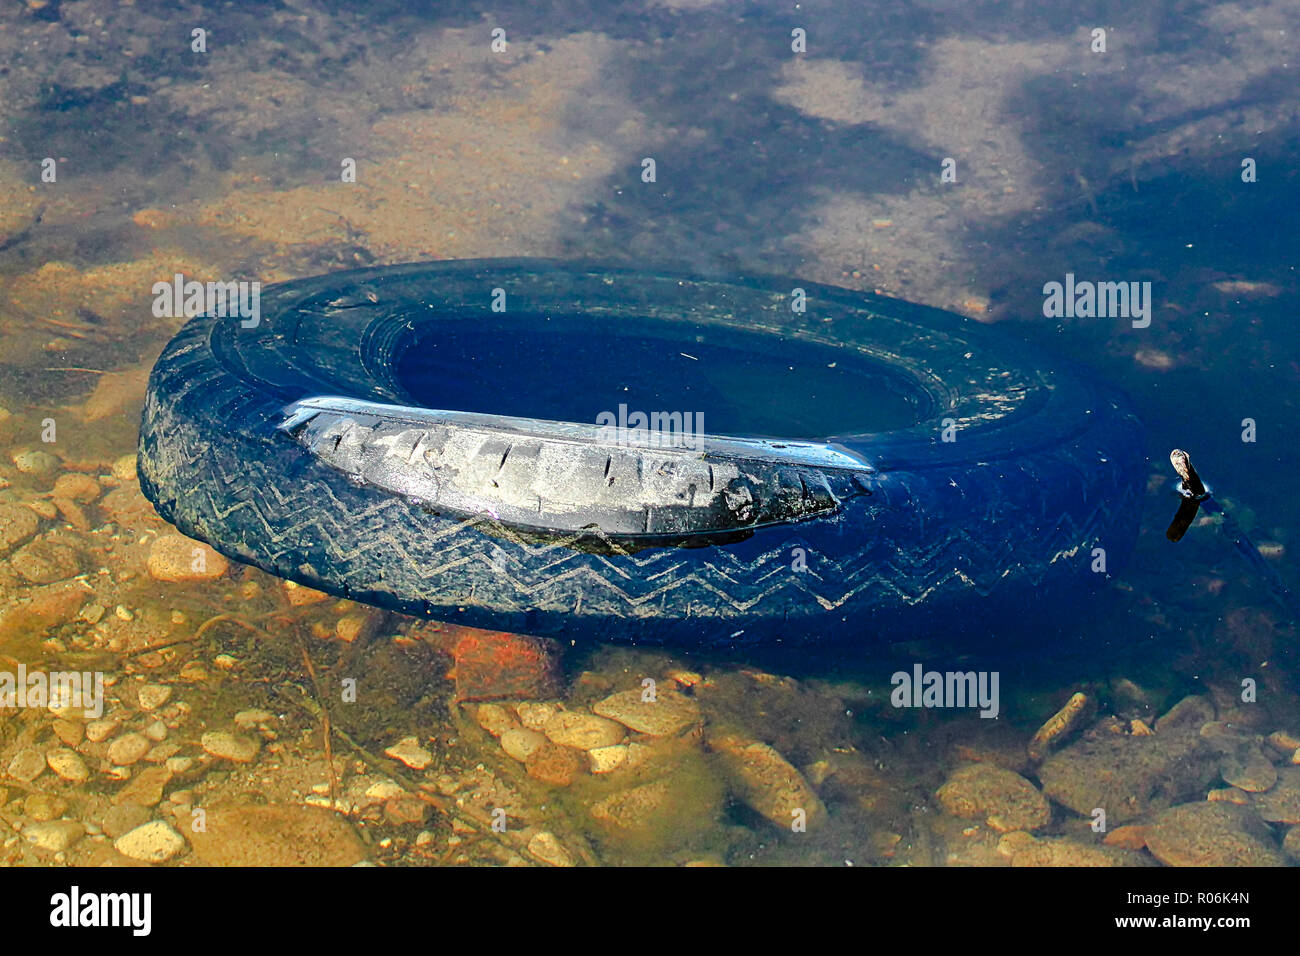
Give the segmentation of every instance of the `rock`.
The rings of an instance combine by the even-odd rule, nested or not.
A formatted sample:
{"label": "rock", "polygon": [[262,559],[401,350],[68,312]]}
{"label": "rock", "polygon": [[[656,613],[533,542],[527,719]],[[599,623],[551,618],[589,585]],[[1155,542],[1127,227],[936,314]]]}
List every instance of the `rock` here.
{"label": "rock", "polygon": [[283,586],[286,597],[290,605],[296,607],[307,606],[328,600],[330,596],[326,593],[291,581],[284,581]]}
{"label": "rock", "polygon": [[1292,826],[1287,832],[1283,841],[1283,848],[1284,852],[1291,860],[1300,862],[1300,826]]}
{"label": "rock", "polygon": [[587,771],[588,761],[583,753],[573,749],[557,745],[548,741],[541,745],[529,755],[525,763],[527,773],[533,778],[554,786],[567,786]]}
{"label": "rock", "polygon": [[547,743],[547,739],[541,732],[522,727],[513,727],[502,734],[500,741],[503,749],[510,757],[525,764],[531,755]]}
{"label": "rock", "polygon": [[52,491],[52,496],[65,498],[81,504],[89,504],[96,500],[101,492],[101,487],[95,479],[88,475],[77,473],[68,473],[58,477],[54,483]]}
{"label": "rock", "polygon": [[132,830],[148,822],[151,818],[151,813],[146,807],[133,803],[121,803],[110,808],[104,815],[102,822],[103,829],[110,839],[115,839]]}
{"label": "rock", "polygon": [[433,755],[426,749],[420,745],[418,739],[414,736],[407,736],[384,751],[385,755],[396,760],[413,769],[424,770],[433,760]]}
{"label": "rock", "polygon": [[213,756],[239,763],[251,762],[257,755],[260,749],[260,743],[256,740],[222,731],[203,733],[200,742],[203,750]]}
{"label": "rock", "polygon": [[567,852],[554,835],[548,831],[540,831],[532,836],[527,846],[528,852],[540,861],[552,866],[561,867],[573,867],[575,863],[571,855]]}
{"label": "rock", "polygon": [[560,710],[557,704],[550,702],[525,701],[518,704],[516,708],[520,723],[526,728],[537,731],[542,731],[546,725]]}
{"label": "rock", "polygon": [[6,553],[12,548],[35,535],[39,525],[39,518],[31,509],[10,503],[0,503],[0,554]]}
{"label": "rock", "polygon": [[1257,745],[1250,744],[1220,757],[1219,766],[1220,773],[1224,781],[1233,786],[1249,792],[1262,792],[1271,788],[1278,779],[1277,770]]}
{"label": "rock", "polygon": [[1079,730],[1096,712],[1095,703],[1086,695],[1081,692],[1076,692],[1059,711],[1046,721],[1035,734],[1028,746],[1028,756],[1035,762],[1040,762],[1052,751],[1064,743]]}
{"label": "rock", "polygon": [[802,775],[771,746],[730,734],[709,737],[710,748],[720,756],[737,796],[747,805],[778,827],[788,829],[797,818],[796,811],[803,811],[807,826],[811,829],[825,822],[826,810],[822,802]]}
{"label": "rock", "polygon": [[123,766],[129,766],[141,760],[148,752],[153,744],[140,733],[129,733],[116,738],[109,746],[107,750],[107,757],[114,765]]}
{"label": "rock", "polygon": [[592,806],[590,811],[593,818],[601,823],[627,831],[651,830],[669,823],[677,808],[673,800],[673,787],[670,779],[663,779],[623,790],[603,799]]}
{"label": "rock", "polygon": [[698,704],[692,699],[674,690],[659,690],[652,701],[643,700],[643,690],[628,690],[611,695],[596,704],[593,709],[598,715],[615,721],[637,732],[653,736],[669,736],[680,732],[699,723],[700,717]]}
{"label": "rock", "polygon": [[1196,802],[1180,805],[1161,811],[1147,829],[1147,846],[1151,853],[1164,864],[1172,866],[1282,866],[1284,861],[1266,824],[1247,808],[1229,803]]}
{"label": "rock", "polygon": [[53,820],[63,815],[67,808],[67,801],[55,795],[37,792],[30,794],[23,800],[23,813],[34,821],[43,822]]}
{"label": "rock", "polygon": [[1079,740],[1055,754],[1040,767],[1038,775],[1047,796],[1082,815],[1090,816],[1095,808],[1105,809],[1110,825],[1123,823],[1152,811],[1202,796],[1217,773],[1208,747],[1195,728],[1200,726],[1193,720],[1145,737],[1104,733]]}
{"label": "rock", "polygon": [[63,852],[84,835],[85,829],[81,823],[69,820],[53,820],[46,822],[32,823],[22,829],[22,836],[27,842],[38,849],[54,853]]}
{"label": "rock", "polygon": [[1250,806],[1252,802],[1250,794],[1235,787],[1211,789],[1206,796],[1206,800],[1212,802],[1227,802],[1245,806]]}
{"label": "rock", "polygon": [[1138,851],[1145,849],[1147,828],[1139,825],[1125,825],[1109,832],[1103,839],[1103,844]]}
{"label": "rock", "polygon": [[500,738],[503,734],[517,725],[516,721],[502,705],[494,703],[485,703],[478,705],[475,716],[478,724],[493,737]]}
{"label": "rock", "polygon": [[352,643],[358,640],[370,637],[373,633],[380,619],[379,615],[358,613],[345,615],[336,622],[335,629],[335,636],[340,640],[346,643]]}
{"label": "rock", "polygon": [[1190,730],[1197,731],[1206,723],[1215,719],[1214,705],[1206,697],[1191,695],[1183,698],[1165,714],[1158,718],[1155,729],[1159,733],[1166,733],[1176,730]]}
{"label": "rock", "polygon": [[172,858],[185,847],[185,840],[169,825],[163,821],[152,821],[132,829],[115,840],[114,846],[122,855],[135,860],[150,863],[162,863]]}
{"label": "rock", "polygon": [[1149,866],[1153,865],[1148,857],[1132,850],[1121,847],[1083,843],[1063,837],[1036,837],[1024,830],[1004,834],[999,840],[997,848],[999,853],[1010,858],[1012,867],[1096,867]]}
{"label": "rock", "polygon": [[586,751],[617,744],[623,740],[626,733],[623,725],[603,717],[572,711],[564,711],[554,715],[543,727],[542,731],[553,743]]}
{"label": "rock", "polygon": [[120,457],[113,462],[111,473],[117,480],[132,482],[137,480],[137,457],[133,454],[128,454]]}
{"label": "rock", "polygon": [[390,823],[397,826],[414,825],[423,825],[431,806],[414,795],[407,794],[386,801],[384,808],[385,819]]}
{"label": "rock", "polygon": [[70,578],[80,573],[80,560],[73,548],[59,541],[38,539],[18,549],[10,558],[10,566],[27,581],[37,584],[49,584]]}
{"label": "rock", "polygon": [[476,701],[507,698],[542,698],[554,695],[560,685],[560,646],[553,640],[517,634],[451,626],[444,636],[443,645],[455,663],[448,675],[455,680],[455,701]]}
{"label": "rock", "polygon": [[1050,821],[1051,813],[1047,800],[1028,780],[1013,772],[988,764],[975,764],[957,769],[937,791],[938,801],[948,813],[963,818],[985,820],[996,831],[1031,830],[1044,826]]}
{"label": "rock", "polygon": [[144,734],[151,742],[158,743],[166,739],[168,733],[168,729],[165,723],[160,720],[154,720],[144,729]]}
{"label": "rock", "polygon": [[16,469],[21,473],[38,477],[43,477],[51,474],[59,467],[59,459],[50,453],[39,450],[24,450],[13,454],[11,458]]}
{"label": "rock", "polygon": [[143,684],[137,690],[137,701],[140,708],[145,711],[152,711],[166,703],[171,698],[172,690],[171,686],[156,684]]}
{"label": "rock", "polygon": [[198,582],[214,580],[225,574],[229,566],[228,561],[206,544],[177,534],[167,534],[156,538],[151,548],[147,562],[148,570],[153,579],[168,582]]}
{"label": "rock", "polygon": [[244,730],[250,730],[275,721],[275,714],[263,709],[247,709],[234,714],[234,724]]}
{"label": "rock", "polygon": [[44,770],[46,766],[46,761],[44,756],[41,752],[31,748],[24,748],[16,753],[11,759],[6,771],[9,776],[22,782],[29,783],[36,779]]}
{"label": "rock", "polygon": [[109,719],[93,720],[86,725],[85,731],[86,739],[95,743],[104,741],[114,733],[119,725],[117,720]]}
{"label": "rock", "polygon": [[80,755],[71,749],[61,748],[49,752],[46,757],[46,761],[51,770],[62,779],[75,783],[85,782],[90,776],[89,769]]}
{"label": "rock", "polygon": [[1288,767],[1279,769],[1277,783],[1267,792],[1256,794],[1254,802],[1255,808],[1262,819],[1269,822],[1292,824],[1300,824],[1300,767]]}
{"label": "rock", "polygon": [[627,745],[619,744],[610,746],[594,748],[588,752],[590,763],[590,771],[595,774],[607,773],[618,769],[628,762],[629,750]]}
{"label": "rock", "polygon": [[126,786],[113,797],[114,803],[131,803],[146,807],[155,806],[161,801],[164,789],[173,776],[172,771],[164,766],[152,766],[144,769],[134,776]]}
{"label": "rock", "polygon": [[84,729],[83,725],[75,721],[60,718],[54,721],[52,727],[55,734],[65,746],[74,747],[80,743],[84,736]]}
{"label": "rock", "polygon": [[337,814],[322,808],[292,805],[246,806],[218,805],[207,810],[205,832],[186,832],[194,852],[205,865],[269,867],[298,866],[352,866],[366,859],[366,850],[350,824]]}

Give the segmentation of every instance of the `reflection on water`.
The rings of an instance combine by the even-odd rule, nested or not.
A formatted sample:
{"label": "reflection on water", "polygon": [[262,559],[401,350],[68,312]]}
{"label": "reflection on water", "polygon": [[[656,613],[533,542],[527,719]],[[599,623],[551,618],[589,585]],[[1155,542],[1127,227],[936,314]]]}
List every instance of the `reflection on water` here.
{"label": "reflection on water", "polygon": [[[1296,361],[1295,91],[1287,41],[1297,26],[1290,4],[1265,1],[1224,6],[1098,4],[1065,17],[1002,2],[891,4],[819,12],[698,0],[618,5],[505,5],[487,20],[454,11],[417,17],[400,4],[238,4],[182,23],[168,3],[28,2],[0,10],[0,625],[0,673],[26,679],[0,717],[0,861],[13,863],[782,864],[1255,864],[1300,858],[1300,719],[1294,622],[1204,514],[1176,547],[1162,537],[1174,509],[1167,451],[1187,447],[1278,574],[1294,587]],[[942,634],[903,634],[890,646],[721,656],[614,647],[567,647],[402,618],[283,583],[177,537],[140,495],[133,458],[146,372],[180,321],[151,315],[152,283],[174,276],[269,282],[347,267],[433,257],[563,256],[703,272],[783,274],[897,295],[967,313],[1092,367],[1131,393],[1150,431],[1151,487],[1137,554],[1083,617],[1007,629],[1002,649],[953,647]],[[1112,319],[1043,319],[1043,286],[1070,273],[1100,281],[1151,282],[1156,302],[1149,329]],[[898,694],[892,676],[998,673],[999,718]],[[103,700],[49,699],[54,675],[100,675]]]}

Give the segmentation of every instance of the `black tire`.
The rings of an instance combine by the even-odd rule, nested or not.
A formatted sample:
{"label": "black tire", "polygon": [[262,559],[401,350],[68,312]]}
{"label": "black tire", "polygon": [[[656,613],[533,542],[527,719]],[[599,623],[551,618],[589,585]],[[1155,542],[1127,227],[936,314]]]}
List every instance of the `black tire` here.
{"label": "black tire", "polygon": [[[762,278],[732,282],[533,260],[478,260],[349,271],[263,289],[260,324],[245,329],[238,318],[193,318],[168,344],[151,375],[142,421],[139,464],[142,488],[164,518],[230,557],[313,587],[383,607],[497,629],[613,639],[718,644],[910,638],[919,626],[959,629],[1018,607],[1037,591],[1042,601],[1088,590],[1106,576],[1094,572],[1097,548],[1112,570],[1135,538],[1145,472],[1142,429],[1121,396],[968,319],[897,300],[803,282]],[[492,289],[505,289],[509,313],[540,325],[547,316],[575,315],[613,329],[628,317],[669,328],[704,328],[717,341],[756,330],[776,349],[815,348],[846,361],[874,363],[903,384],[919,420],[903,428],[809,442],[715,441],[705,452],[596,445],[585,430],[476,415],[425,412],[415,406],[396,370],[413,347],[451,318],[492,321]],[[610,387],[597,367],[574,390]],[[806,293],[806,312],[790,308],[795,286]]]}

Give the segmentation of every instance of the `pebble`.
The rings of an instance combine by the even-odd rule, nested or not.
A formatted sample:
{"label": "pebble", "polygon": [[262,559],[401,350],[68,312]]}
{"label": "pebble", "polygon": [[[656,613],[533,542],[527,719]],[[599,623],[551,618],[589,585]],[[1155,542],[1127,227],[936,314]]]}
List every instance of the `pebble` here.
{"label": "pebble", "polygon": [[151,742],[161,742],[166,739],[168,733],[168,729],[165,723],[160,720],[155,720],[145,728],[144,734]]}
{"label": "pebble", "polygon": [[247,763],[255,758],[260,748],[260,742],[246,737],[222,731],[203,733],[200,742],[203,750],[212,756],[240,763]]}
{"label": "pebble", "polygon": [[552,866],[561,867],[571,867],[575,865],[573,858],[564,848],[554,834],[547,831],[540,831],[531,837],[527,846],[528,852],[540,861]]}
{"label": "pebble", "polygon": [[46,761],[51,770],[62,779],[75,783],[85,782],[90,776],[89,769],[80,755],[75,751],[63,747],[52,751],[46,755]]}
{"label": "pebble", "polygon": [[729,734],[709,738],[710,747],[721,756],[737,796],[747,805],[778,827],[788,830],[796,819],[795,811],[801,810],[809,830],[824,823],[827,815],[825,806],[800,772],[773,748],[766,744]]}
{"label": "pebble", "polygon": [[234,715],[234,723],[242,729],[248,730],[256,728],[261,725],[270,723],[275,720],[275,715],[263,709],[249,709],[238,712]]}
{"label": "pebble", "polygon": [[618,769],[628,762],[629,748],[625,745],[620,744],[609,746],[594,748],[588,752],[591,772],[595,774],[607,773]]}
{"label": "pebble", "polygon": [[27,581],[37,584],[48,584],[71,578],[80,572],[80,560],[75,550],[63,542],[38,539],[18,549],[10,558],[10,566]]}
{"label": "pebble", "polygon": [[131,732],[114,739],[107,749],[107,757],[115,766],[129,766],[141,760],[149,751],[152,746],[150,740],[142,734]]}
{"label": "pebble", "polygon": [[299,607],[319,603],[329,599],[329,595],[324,592],[290,581],[284,581],[283,586],[287,600],[291,606]]}
{"label": "pebble", "polygon": [[84,505],[94,502],[101,493],[101,487],[95,479],[88,475],[77,473],[69,473],[60,476],[54,483],[52,491],[52,496],[66,498]]}
{"label": "pebble", "polygon": [[39,518],[31,509],[8,503],[0,503],[0,553],[6,552],[18,544],[32,537],[39,527]]}
{"label": "pebble", "polygon": [[34,820],[40,822],[53,820],[63,815],[67,808],[67,802],[60,797],[44,793],[32,793],[23,800],[23,813]]}
{"label": "pebble", "polygon": [[261,806],[219,804],[208,808],[206,830],[188,833],[195,854],[205,865],[275,867],[298,866],[351,866],[366,859],[366,849],[347,820],[330,810],[307,806],[280,804]]}
{"label": "pebble", "polygon": [[556,703],[524,701],[517,705],[516,712],[522,725],[531,730],[541,731],[545,726],[560,710]]}
{"label": "pebble", "polygon": [[137,694],[138,705],[142,710],[151,711],[163,705],[171,698],[172,689],[169,685],[151,684],[144,684],[139,687]]}
{"label": "pebble", "polygon": [[22,473],[39,477],[51,474],[59,467],[59,459],[50,453],[39,450],[25,450],[13,454],[11,458],[17,470]]}
{"label": "pebble", "polygon": [[1051,813],[1047,799],[1027,780],[1014,772],[988,764],[975,764],[957,769],[937,791],[937,799],[947,812],[958,817],[984,820],[997,832],[1038,829],[1050,821]]}
{"label": "pebble", "polygon": [[625,730],[622,725],[612,720],[590,714],[573,711],[564,711],[554,715],[543,727],[542,731],[553,743],[587,751],[620,743],[625,738]]}
{"label": "pebble", "polygon": [[205,544],[181,535],[171,534],[158,537],[152,545],[147,562],[148,571],[155,580],[171,582],[197,582],[214,580],[224,575],[229,566],[228,561],[221,555]]}
{"label": "pebble", "polygon": [[101,742],[107,739],[115,732],[119,725],[118,720],[108,719],[94,720],[87,724],[85,730],[86,739],[95,743]]}
{"label": "pebble", "polygon": [[642,700],[643,690],[629,690],[614,694],[597,703],[593,708],[596,714],[618,722],[637,732],[653,736],[667,736],[676,734],[699,722],[700,717],[698,704],[692,699],[674,690],[660,690],[653,701]]}
{"label": "pebble", "polygon": [[351,614],[340,618],[335,624],[335,634],[338,639],[346,643],[353,643],[359,638],[367,636],[372,629],[375,619],[369,616],[361,614]]}
{"label": "pebble", "polygon": [[555,786],[567,786],[586,772],[587,762],[585,755],[574,749],[560,746],[547,741],[531,753],[525,763],[527,773],[533,778]]}
{"label": "pebble", "polygon": [[28,747],[17,752],[11,760],[7,768],[7,772],[9,776],[22,782],[29,783],[36,779],[44,770],[46,766],[45,757],[38,751]]}
{"label": "pebble", "polygon": [[997,850],[1001,855],[1009,858],[1013,867],[1090,867],[1151,866],[1150,858],[1125,847],[1082,843],[1063,837],[1036,837],[1024,830],[1005,833],[998,841]]}
{"label": "pebble", "polygon": [[1294,861],[1300,861],[1300,826],[1293,826],[1287,832],[1283,841],[1283,849],[1285,854]]}
{"label": "pebble", "polygon": [[506,732],[516,726],[516,722],[504,706],[494,703],[483,703],[477,706],[475,718],[480,727],[494,737],[499,738]]}
{"label": "pebble", "polygon": [[112,476],[120,481],[137,481],[137,459],[135,455],[129,454],[120,457],[114,461],[111,470]]}
{"label": "pebble", "polygon": [[1160,812],[1146,830],[1147,849],[1161,862],[1170,866],[1279,866],[1285,863],[1266,824],[1247,808],[1231,803],[1213,802],[1198,802],[1179,805]]}
{"label": "pebble", "polygon": [[671,822],[681,808],[678,803],[671,778],[665,778],[616,792],[593,805],[590,811],[591,815],[596,821],[624,832],[650,834]]}
{"label": "pebble", "polygon": [[1277,823],[1300,824],[1300,767],[1288,767],[1280,768],[1276,785],[1266,792],[1256,794],[1254,804],[1257,811],[1264,821]]}
{"label": "pebble", "polygon": [[408,736],[384,751],[385,755],[396,760],[413,769],[424,770],[433,760],[433,755],[426,749],[420,745],[418,739],[414,736]]}
{"label": "pebble", "polygon": [[55,734],[64,745],[74,747],[81,742],[84,736],[84,729],[83,725],[75,721],[60,718],[54,721],[52,727]]}
{"label": "pebble", "polygon": [[118,837],[114,844],[118,852],[131,859],[151,863],[160,863],[169,860],[184,848],[185,840],[167,823],[159,820],[150,822],[137,827]]}
{"label": "pebble", "polygon": [[111,839],[115,839],[132,830],[148,822],[151,818],[151,813],[147,808],[135,803],[122,803],[112,807],[106,811],[102,820],[103,830]]}
{"label": "pebble", "polygon": [[156,805],[161,801],[166,784],[172,779],[172,773],[168,768],[160,766],[151,766],[142,770],[121,790],[113,797],[114,803],[131,803],[148,807]]}
{"label": "pebble", "polygon": [[38,849],[56,853],[65,851],[77,840],[85,834],[85,828],[81,823],[69,820],[53,820],[46,822],[31,823],[22,830],[23,838],[30,844]]}
{"label": "pebble", "polygon": [[547,738],[541,732],[522,727],[512,727],[500,736],[500,742],[503,749],[509,756],[518,761],[526,763],[528,759],[534,752],[547,743]]}
{"label": "pebble", "polygon": [[1037,762],[1042,760],[1054,749],[1065,742],[1068,737],[1079,731],[1084,723],[1095,713],[1096,707],[1089,697],[1081,692],[1075,692],[1062,708],[1040,727],[1028,745],[1028,753],[1031,759]]}

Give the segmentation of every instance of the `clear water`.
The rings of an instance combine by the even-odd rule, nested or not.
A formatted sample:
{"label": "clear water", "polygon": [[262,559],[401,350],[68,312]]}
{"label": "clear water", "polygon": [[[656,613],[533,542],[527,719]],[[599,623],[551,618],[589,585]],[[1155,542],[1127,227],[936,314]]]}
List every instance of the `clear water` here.
{"label": "clear water", "polygon": [[[277,823],[257,839],[232,831],[223,844],[237,861],[289,862],[292,850],[265,833],[317,832],[325,862],[430,865],[538,863],[1005,865],[1020,851],[983,817],[954,816],[938,790],[966,762],[998,763],[1045,787],[1025,748],[1033,733],[1077,691],[1096,704],[1091,727],[1142,746],[1143,730],[1188,693],[1207,698],[1216,716],[1288,780],[1287,735],[1300,735],[1295,623],[1209,522],[1173,546],[1162,534],[1175,508],[1168,451],[1184,447],[1286,584],[1297,588],[1297,253],[1297,13],[1293,3],[1029,5],[959,0],[829,5],[709,2],[498,4],[488,16],[450,4],[420,15],[403,3],[216,4],[182,23],[170,3],[9,3],[0,10],[0,493],[8,539],[0,551],[0,669],[89,670],[105,675],[109,728],[38,708],[0,714],[0,864],[121,863],[118,835],[147,820],[164,820],[185,838],[165,866],[220,857],[189,830],[193,806],[271,807]],[[1083,364],[1130,393],[1149,430],[1150,487],[1137,551],[1088,612],[1025,628],[1005,620],[1008,651],[973,653],[938,633],[902,633],[891,647],[711,656],[613,647],[566,648],[559,701],[577,711],[650,678],[695,698],[706,731],[652,746],[657,762],[556,786],[527,773],[453,696],[449,631],[331,599],[308,602],[273,578],[238,566],[191,581],[156,581],[152,542],[169,533],[141,497],[129,467],[148,368],[182,320],[154,315],[152,284],[173,277],[274,282],[359,265],[492,256],[553,256],[720,275],[772,273],[885,293],[965,313]],[[801,834],[767,820],[724,767],[723,732],[772,747],[826,807],[825,820]],[[999,673],[1000,716],[890,705],[891,675],[915,666]],[[1044,316],[1044,285],[1065,278],[1152,283],[1151,319]],[[749,427],[817,433],[855,399],[851,375],[805,377],[771,368],[784,417]],[[1153,849],[1108,847],[1084,816],[1053,797],[1034,860],[1154,862]],[[707,424],[724,432],[757,387],[748,373],[695,379],[682,363],[681,392],[634,391],[639,402],[672,409],[708,390]],[[1207,750],[1190,762],[1206,772],[1186,803],[1246,781]],[[34,847],[21,833],[53,818],[92,827],[66,846]],[[614,796],[664,780],[626,825],[610,823]],[[214,755],[213,729],[259,745],[250,764]],[[1261,852],[1285,861],[1290,821],[1269,821]],[[593,409],[562,389],[544,410],[587,421]],[[429,753],[421,769],[383,755],[408,735]],[[129,732],[143,736],[150,756],[133,763],[107,748]],[[1220,863],[1233,841],[1209,835],[1192,863]],[[335,681],[364,677],[357,706],[335,704]],[[474,390],[489,411],[497,366],[484,365]],[[332,713],[334,774],[322,743],[321,701]],[[141,685],[170,687],[169,699],[145,710]],[[511,808],[507,835],[484,824],[500,805]],[[132,784],[131,809],[110,817],[111,799]],[[441,396],[431,355],[420,394]],[[206,53],[189,46],[196,22],[208,23]],[[634,389],[636,349],[617,355]]]}

